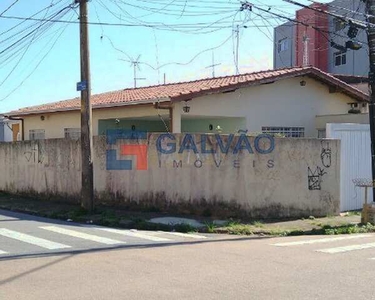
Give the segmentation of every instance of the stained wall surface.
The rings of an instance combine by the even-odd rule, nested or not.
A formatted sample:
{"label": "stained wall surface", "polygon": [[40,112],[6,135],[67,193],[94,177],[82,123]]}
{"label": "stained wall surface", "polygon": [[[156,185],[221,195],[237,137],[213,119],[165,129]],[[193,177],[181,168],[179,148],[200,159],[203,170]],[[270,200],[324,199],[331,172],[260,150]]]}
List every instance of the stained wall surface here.
{"label": "stained wall surface", "polygon": [[[340,173],[339,140],[275,138],[264,135],[253,137],[241,135],[175,134],[157,133],[141,134],[118,133],[118,135],[94,137],[94,175],[96,203],[129,207],[145,207],[168,211],[203,213],[224,216],[244,215],[256,217],[296,217],[314,215],[338,214],[340,205]],[[81,178],[80,141],[61,139],[51,140],[29,141],[10,143],[0,143],[0,167],[2,171],[0,175],[0,190],[12,193],[35,194],[53,199],[69,201],[79,201]]]}

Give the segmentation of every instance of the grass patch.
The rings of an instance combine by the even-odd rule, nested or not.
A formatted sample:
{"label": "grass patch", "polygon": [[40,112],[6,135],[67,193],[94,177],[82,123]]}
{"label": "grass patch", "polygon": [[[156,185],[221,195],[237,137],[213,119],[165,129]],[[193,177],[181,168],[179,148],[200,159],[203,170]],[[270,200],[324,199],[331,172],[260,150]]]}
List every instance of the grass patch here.
{"label": "grass patch", "polygon": [[360,216],[361,215],[361,211],[351,211],[347,212],[345,216],[347,217],[352,216]]}
{"label": "grass patch", "polygon": [[224,233],[238,235],[252,235],[254,231],[252,227],[253,226],[251,226],[244,224],[235,224],[235,225],[218,228],[215,230],[215,234],[216,232],[220,233]]}
{"label": "grass patch", "polygon": [[328,214],[327,213],[326,218],[334,218],[335,216],[336,215]]}
{"label": "grass patch", "polygon": [[208,233],[215,233],[215,229],[218,227],[212,222],[205,222],[205,228]]}
{"label": "grass patch", "polygon": [[373,225],[369,223],[365,224],[353,224],[338,226],[334,227],[329,225],[322,226],[322,230],[324,230],[324,234],[328,235],[349,234],[364,233],[368,233],[375,232],[375,225]]}
{"label": "grass patch", "polygon": [[292,228],[288,229],[267,227],[267,224],[262,224],[262,227],[257,227],[252,224],[239,224],[217,228],[212,231],[215,233],[222,233],[240,235],[248,235],[259,234],[273,236],[288,236],[311,235],[334,235],[345,234],[368,233],[375,232],[375,225],[369,224],[358,224],[332,225],[322,225],[321,223],[317,223],[321,228],[310,228],[304,230],[300,228]]}
{"label": "grass patch", "polygon": [[254,221],[250,224],[253,225],[255,227],[260,228],[264,228],[265,225],[264,224],[262,221]]}

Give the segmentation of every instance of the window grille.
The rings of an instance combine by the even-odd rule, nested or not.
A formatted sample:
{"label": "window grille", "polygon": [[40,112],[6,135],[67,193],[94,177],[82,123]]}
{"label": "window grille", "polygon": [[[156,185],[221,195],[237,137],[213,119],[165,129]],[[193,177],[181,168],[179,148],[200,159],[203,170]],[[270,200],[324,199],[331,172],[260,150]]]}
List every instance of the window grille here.
{"label": "window grille", "polygon": [[284,127],[268,126],[264,126],[266,127],[262,127],[262,132],[267,134],[276,135],[280,135],[284,137],[304,137],[305,128],[303,127]]}
{"label": "window grille", "polygon": [[79,139],[81,135],[81,130],[78,128],[65,128],[64,131],[64,137],[68,139]]}
{"label": "window grille", "polygon": [[29,130],[29,139],[32,140],[41,140],[45,139],[45,130],[43,129],[35,129],[33,130]]}

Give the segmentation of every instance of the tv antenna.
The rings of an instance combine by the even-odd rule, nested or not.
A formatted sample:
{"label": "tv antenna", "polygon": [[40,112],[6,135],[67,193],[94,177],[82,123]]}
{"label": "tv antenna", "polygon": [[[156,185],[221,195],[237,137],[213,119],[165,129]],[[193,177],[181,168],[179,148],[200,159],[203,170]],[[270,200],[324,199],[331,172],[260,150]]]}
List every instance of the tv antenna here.
{"label": "tv antenna", "polygon": [[130,66],[133,66],[134,74],[134,88],[138,87],[137,86],[137,81],[140,80],[144,80],[147,78],[143,78],[137,77],[137,70],[140,71],[141,71],[140,67],[140,63],[139,58],[140,60],[141,55],[138,55],[137,59],[132,59],[131,62]]}
{"label": "tv antenna", "polygon": [[212,64],[206,67],[206,69],[208,68],[212,68],[212,76],[214,79],[215,75],[215,66],[221,65],[221,63],[215,64],[214,50],[213,52],[212,50]]}

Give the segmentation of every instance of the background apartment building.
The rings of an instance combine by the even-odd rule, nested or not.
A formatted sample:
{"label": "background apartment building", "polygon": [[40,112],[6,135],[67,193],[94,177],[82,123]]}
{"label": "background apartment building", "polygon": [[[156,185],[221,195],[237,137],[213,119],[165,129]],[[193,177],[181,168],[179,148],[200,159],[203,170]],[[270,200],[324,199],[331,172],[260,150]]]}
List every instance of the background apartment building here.
{"label": "background apartment building", "polygon": [[[274,68],[301,66],[305,64],[311,65],[329,73],[363,76],[367,76],[369,69],[369,63],[367,42],[367,38],[365,30],[359,29],[356,37],[351,39],[348,37],[349,25],[334,17],[306,8],[296,11],[295,19],[299,22],[287,22],[279,26],[274,29]],[[350,18],[364,20],[365,3],[359,0],[336,0],[326,4],[314,4],[310,6]],[[360,50],[340,49],[348,40],[357,41],[363,44]],[[303,25],[307,24],[314,27],[314,28]],[[333,42],[334,46],[330,44]]]}

